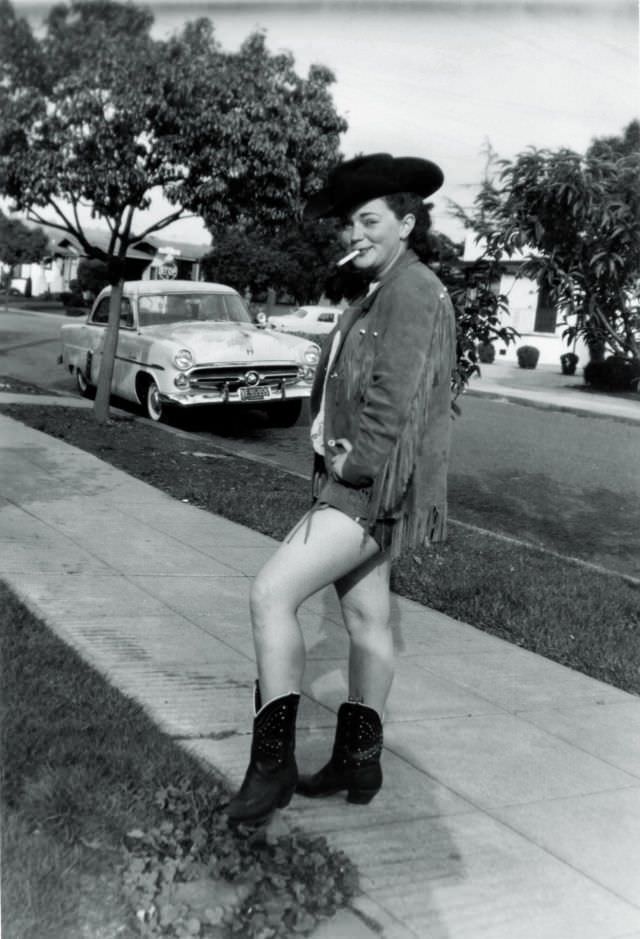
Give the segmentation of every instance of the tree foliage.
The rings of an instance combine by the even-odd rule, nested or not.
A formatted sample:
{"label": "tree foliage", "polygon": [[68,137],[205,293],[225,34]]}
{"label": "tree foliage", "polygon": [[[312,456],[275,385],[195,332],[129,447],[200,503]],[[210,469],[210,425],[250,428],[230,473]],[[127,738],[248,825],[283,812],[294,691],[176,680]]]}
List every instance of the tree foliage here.
{"label": "tree foliage", "polygon": [[567,320],[566,338],[570,343],[577,334],[583,336],[594,353],[602,355],[606,346],[622,356],[638,358],[640,333],[639,287],[640,283],[640,124],[634,120],[619,138],[596,139],[583,155],[564,148],[555,151],[531,148],[512,159],[497,161],[498,175],[484,181],[471,213],[462,213],[465,223],[486,240],[485,258],[494,260],[522,256],[521,275],[534,278],[548,289],[549,295]]}
{"label": "tree foliage", "polygon": [[30,228],[18,219],[10,219],[0,212],[0,262],[9,268],[4,279],[6,291],[5,298],[7,301],[11,284],[11,268],[19,264],[37,262],[43,259],[46,255],[48,247],[48,240],[46,234],[39,228]]}
{"label": "tree foliage", "polygon": [[175,144],[190,173],[181,186],[181,201],[202,213],[209,229],[216,234],[230,225],[262,227],[272,232],[300,215],[302,201],[322,184],[328,170],[338,159],[339,136],[346,128],[346,123],[336,114],[329,90],[335,77],[323,66],[312,66],[306,79],[297,76],[291,54],[269,54],[264,34],[258,32],[249,37],[235,54],[223,54],[212,49],[206,21],[199,20],[168,46],[182,75],[188,68],[190,76],[188,93],[201,103]]}
{"label": "tree foliage", "polygon": [[20,264],[40,261],[46,256],[48,245],[48,238],[42,229],[29,227],[19,220],[9,218],[0,212],[0,262],[10,267]]}
{"label": "tree foliage", "polygon": [[[0,0],[0,193],[33,220],[44,221],[43,211],[54,212],[54,226],[76,237],[87,257],[105,262],[114,288],[96,403],[98,419],[106,419],[117,335],[124,263],[130,245],[192,212],[203,216],[213,231],[230,222],[270,229],[299,214],[301,199],[318,185],[337,158],[339,135],[347,126],[335,111],[329,91],[334,77],[321,66],[312,67],[307,78],[296,76],[292,56],[269,54],[263,34],[249,37],[238,52],[224,52],[216,41],[212,24],[206,18],[188,24],[181,33],[164,42],[151,38],[152,14],[146,9],[113,0],[72,0],[51,9],[42,39],[35,38],[26,22],[17,17],[8,0]],[[174,209],[139,230],[136,213],[149,209],[156,191],[162,191]],[[111,236],[107,249],[91,241],[81,220],[85,209],[105,223]]]}
{"label": "tree foliage", "polygon": [[206,279],[217,280],[230,284],[243,293],[247,287],[253,296],[260,299],[270,287],[279,295],[288,295],[297,303],[318,302],[325,289],[327,274],[341,254],[334,222],[322,220],[313,223],[291,219],[275,231],[234,226],[219,234],[210,253],[202,261]]}

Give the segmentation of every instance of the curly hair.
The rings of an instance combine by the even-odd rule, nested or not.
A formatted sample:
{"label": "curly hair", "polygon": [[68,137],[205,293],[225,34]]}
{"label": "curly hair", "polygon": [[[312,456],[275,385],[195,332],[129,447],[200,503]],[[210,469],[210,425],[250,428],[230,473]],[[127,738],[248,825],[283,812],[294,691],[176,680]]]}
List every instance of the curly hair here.
{"label": "curly hair", "polygon": [[429,233],[432,227],[431,214],[432,203],[425,203],[422,197],[414,193],[408,192],[400,192],[381,197],[399,220],[408,214],[413,214],[415,218],[415,224],[408,240],[408,246],[415,251],[418,256],[425,264],[434,258],[433,240]]}

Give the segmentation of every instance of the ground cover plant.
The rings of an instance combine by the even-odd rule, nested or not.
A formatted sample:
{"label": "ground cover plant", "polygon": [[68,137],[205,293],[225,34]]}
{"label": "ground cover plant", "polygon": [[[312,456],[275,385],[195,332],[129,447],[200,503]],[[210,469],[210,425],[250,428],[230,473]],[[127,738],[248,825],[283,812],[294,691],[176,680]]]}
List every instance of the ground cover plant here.
{"label": "ground cover plant", "polygon": [[282,819],[252,835],[233,833],[222,810],[229,796],[222,782],[155,727],[138,704],[123,696],[49,630],[0,581],[0,714],[2,782],[2,934],[9,939],[128,939],[135,936],[283,939],[292,935],[305,935],[349,900],[357,888],[357,874],[342,853],[330,851],[325,840],[290,829]]}
{"label": "ground cover plant", "polygon": [[[640,588],[627,579],[597,571],[533,548],[465,527],[451,525],[447,543],[406,554],[394,564],[392,586],[396,592],[558,662],[630,692],[640,693]],[[131,418],[113,418],[107,425],[98,426],[89,411],[33,405],[2,405],[2,412],[81,448],[178,498],[281,540],[309,504],[309,481],[266,463],[249,460],[222,452],[203,438],[174,432]]]}

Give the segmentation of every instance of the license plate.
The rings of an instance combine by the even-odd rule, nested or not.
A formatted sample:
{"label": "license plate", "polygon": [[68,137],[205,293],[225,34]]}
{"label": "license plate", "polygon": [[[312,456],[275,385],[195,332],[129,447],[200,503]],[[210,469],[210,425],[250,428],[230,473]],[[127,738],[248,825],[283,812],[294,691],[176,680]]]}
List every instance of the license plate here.
{"label": "license plate", "polygon": [[270,397],[270,389],[267,387],[261,387],[252,387],[240,388],[240,399],[249,401],[262,400]]}

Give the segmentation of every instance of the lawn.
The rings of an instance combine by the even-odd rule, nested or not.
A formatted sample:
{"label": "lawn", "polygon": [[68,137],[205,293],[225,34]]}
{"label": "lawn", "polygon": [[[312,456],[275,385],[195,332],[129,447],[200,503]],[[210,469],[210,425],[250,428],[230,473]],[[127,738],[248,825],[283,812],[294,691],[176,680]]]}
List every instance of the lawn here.
{"label": "lawn", "polygon": [[357,874],[342,853],[330,851],[324,839],[292,830],[280,819],[277,825],[249,836],[230,830],[223,810],[229,795],[223,783],[155,727],[138,704],[123,696],[34,617],[0,581],[0,710],[2,777],[2,935],[8,939],[127,939],[136,935],[178,937],[186,936],[282,939],[294,934],[303,936],[347,902],[357,888]]}

